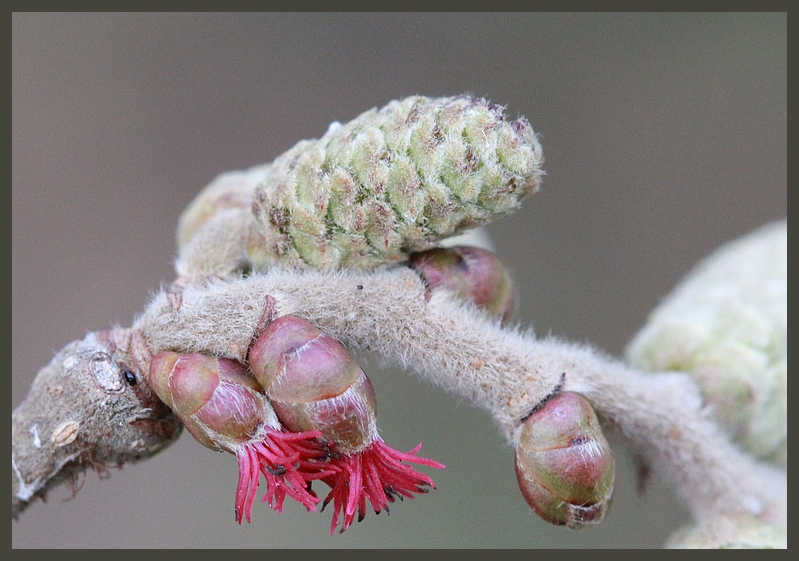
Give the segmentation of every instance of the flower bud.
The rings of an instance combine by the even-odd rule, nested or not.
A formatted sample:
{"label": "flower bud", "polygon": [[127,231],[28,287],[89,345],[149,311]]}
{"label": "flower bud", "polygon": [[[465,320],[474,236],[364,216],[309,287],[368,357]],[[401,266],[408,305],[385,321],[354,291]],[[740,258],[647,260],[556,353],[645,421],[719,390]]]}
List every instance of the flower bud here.
{"label": "flower bud", "polygon": [[312,461],[326,454],[315,439],[320,433],[314,432],[290,434],[282,430],[275,414],[265,397],[262,388],[242,364],[230,359],[213,357],[198,353],[186,354],[164,351],[157,354],[151,362],[149,379],[156,393],[179,417],[188,431],[199,442],[210,449],[229,452],[237,456],[239,467],[239,480],[236,495],[236,519],[240,523],[245,515],[248,521],[259,483],[259,471],[267,478],[268,488],[263,500],[268,502],[273,509],[281,511],[285,496],[290,495],[311,510],[319,499],[308,491],[308,482],[326,475],[323,464]]}
{"label": "flower bud", "polygon": [[436,241],[481,224],[517,208],[522,198],[536,190],[540,182],[542,157],[540,145],[527,119],[507,120],[502,107],[474,97],[429,98],[413,96],[364,113],[348,123],[330,129],[321,139],[301,142],[273,162],[263,185],[257,189],[253,206],[264,241],[255,245],[265,253],[249,252],[256,268],[279,261],[297,266],[324,269],[347,267],[369,269],[406,259],[406,250],[428,248]]}
{"label": "flower bud", "polygon": [[600,523],[609,507],[614,485],[614,464],[610,449],[591,405],[583,396],[572,392],[561,392],[550,399],[524,421],[516,451],[516,470],[518,482],[524,498],[536,513],[549,523],[576,528]]}
{"label": "flower bud", "polygon": [[429,290],[441,287],[454,292],[463,299],[468,300],[505,322],[510,319],[514,309],[514,289],[508,270],[493,252],[482,248],[464,245],[449,247],[441,247],[411,254],[408,263],[423,279]]}
{"label": "flower bud", "polygon": [[342,532],[351,524],[357,510],[360,521],[365,516],[367,498],[376,514],[385,509],[397,497],[412,497],[434,485],[432,479],[401,462],[411,462],[439,468],[444,465],[415,455],[421,445],[405,455],[385,445],[376,430],[376,400],[371,382],[342,344],[303,319],[295,316],[282,316],[270,324],[260,335],[251,349],[249,359],[251,369],[258,381],[263,385],[281,423],[290,430],[318,431],[328,446],[328,463],[333,473],[322,478],[332,489],[324,501],[323,507],[332,501],[334,505],[331,533],[336,529],[340,514],[343,514]]}
{"label": "flower bud", "polygon": [[277,264],[303,269],[333,270],[343,268],[370,270],[406,260],[408,252],[433,247],[438,241],[518,209],[523,198],[537,190],[541,180],[543,158],[540,144],[527,118],[508,119],[502,107],[482,99],[465,96],[432,98],[413,96],[367,111],[346,124],[331,127],[321,138],[301,141],[269,164],[220,176],[198,195],[181,216],[178,237],[179,247],[178,270],[189,278],[201,272],[235,270],[241,267],[259,272]]}
{"label": "flower bud", "polygon": [[258,431],[267,413],[256,381],[247,375],[246,370],[238,363],[229,359],[207,356],[197,353],[185,355],[169,352],[162,352],[155,356],[151,364],[151,374],[166,373],[152,376],[156,393],[180,418],[188,432],[202,444],[214,450],[233,452],[238,444],[247,440]]}

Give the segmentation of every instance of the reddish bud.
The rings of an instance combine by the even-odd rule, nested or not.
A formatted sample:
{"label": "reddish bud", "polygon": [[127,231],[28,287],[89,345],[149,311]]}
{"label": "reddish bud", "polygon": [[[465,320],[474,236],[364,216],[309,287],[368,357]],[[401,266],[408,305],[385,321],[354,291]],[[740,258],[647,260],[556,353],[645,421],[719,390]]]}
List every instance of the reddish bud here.
{"label": "reddish bud", "polygon": [[[249,362],[256,379],[265,388],[274,407],[282,403],[289,407],[302,408],[304,404],[315,402],[323,398],[339,396],[361,377],[363,371],[340,342],[326,334],[306,320],[291,315],[280,317],[269,325],[251,348]],[[285,424],[291,430],[307,430],[296,428],[295,423]]]}
{"label": "reddish bud", "polygon": [[428,289],[443,288],[454,292],[463,299],[471,301],[476,305],[499,318],[504,322],[508,321],[513,313],[515,302],[513,285],[508,270],[493,252],[477,247],[460,245],[452,247],[441,247],[411,254],[409,264],[424,280]]}
{"label": "reddish bud", "polygon": [[410,462],[443,469],[442,464],[415,455],[421,445],[405,455],[384,444],[376,429],[376,400],[371,382],[342,344],[303,319],[295,316],[282,316],[270,324],[257,339],[250,352],[250,367],[257,380],[262,383],[280,421],[288,430],[319,431],[328,446],[328,462],[332,473],[321,479],[332,488],[322,507],[332,502],[334,506],[331,533],[335,531],[339,518],[343,513],[342,532],[354,521],[356,511],[360,520],[366,515],[366,500],[370,502],[375,513],[379,513],[398,497],[412,497],[434,485],[432,479],[402,462]]}
{"label": "reddish bud", "polygon": [[537,514],[550,523],[577,528],[601,522],[610,505],[614,483],[614,463],[608,443],[603,434],[594,410],[585,398],[573,392],[562,392],[551,398],[524,422],[516,452],[516,474],[524,498]]}
{"label": "reddish bud", "polygon": [[317,443],[318,432],[290,433],[283,431],[259,384],[249,373],[244,365],[230,359],[213,357],[197,353],[185,354],[164,351],[156,355],[151,362],[149,378],[157,394],[179,417],[188,431],[198,442],[211,449],[224,451],[237,455],[239,470],[239,479],[236,495],[236,519],[240,524],[245,516],[249,523],[261,472],[267,480],[267,491],[263,498],[274,510],[281,511],[286,495],[292,496],[311,511],[320,500],[308,490],[309,482],[329,474],[324,465],[314,460],[325,456],[326,451]]}

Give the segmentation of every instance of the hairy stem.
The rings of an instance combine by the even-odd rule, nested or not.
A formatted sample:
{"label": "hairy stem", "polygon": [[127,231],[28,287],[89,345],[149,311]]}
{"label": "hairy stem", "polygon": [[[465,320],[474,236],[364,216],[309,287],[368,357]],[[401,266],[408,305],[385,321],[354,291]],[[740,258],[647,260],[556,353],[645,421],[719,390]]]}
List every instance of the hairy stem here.
{"label": "hairy stem", "polygon": [[375,273],[300,273],[277,270],[266,275],[185,288],[180,307],[176,310],[167,293],[158,294],[133,326],[141,330],[152,350],[202,351],[245,361],[250,343],[270,318],[288,314],[302,316],[351,347],[370,351],[401,365],[490,412],[510,443],[515,446],[521,422],[541,400],[558,388],[582,393],[590,400],[604,425],[617,431],[666,478],[675,484],[697,519],[721,514],[744,513],[783,523],[787,518],[787,479],[784,472],[759,464],[741,451],[708,418],[696,386],[687,375],[677,373],[643,374],[590,348],[551,339],[537,340],[533,334],[504,328],[498,322],[444,290],[434,291],[427,300],[421,280],[406,267]]}

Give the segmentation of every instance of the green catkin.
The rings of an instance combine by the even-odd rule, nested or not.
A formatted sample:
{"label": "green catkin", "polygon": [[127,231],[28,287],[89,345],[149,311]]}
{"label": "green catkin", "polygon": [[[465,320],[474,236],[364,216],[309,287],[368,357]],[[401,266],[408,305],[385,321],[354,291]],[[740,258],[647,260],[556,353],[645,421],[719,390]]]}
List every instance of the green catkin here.
{"label": "green catkin", "polygon": [[628,346],[627,357],[632,365],[649,371],[678,370],[690,373],[703,393],[714,418],[746,451],[783,469],[787,469],[787,221],[777,221],[723,246],[695,266],[693,270],[651,314],[646,323]]}
{"label": "green catkin", "polygon": [[[178,232],[180,251],[178,273],[191,278],[200,270],[218,271],[225,268],[207,263],[212,253],[240,261],[230,266],[261,271],[278,264],[304,269],[331,270],[342,268],[371,269],[405,260],[410,252],[434,247],[439,240],[481,225],[520,206],[523,197],[537,190],[541,179],[542,151],[527,119],[506,120],[503,108],[482,99],[463,96],[439,98],[417,96],[391,102],[383,108],[369,110],[345,125],[334,124],[321,139],[302,141],[271,163],[234,176],[223,175],[205,189],[184,212]],[[225,236],[225,224],[210,219],[233,206],[241,212],[228,213],[232,235]],[[213,252],[214,242],[201,239],[217,237],[226,250]],[[239,253],[229,251],[238,244],[243,247]],[[241,227],[242,220],[251,220],[249,226]],[[251,205],[246,204],[251,191]]]}

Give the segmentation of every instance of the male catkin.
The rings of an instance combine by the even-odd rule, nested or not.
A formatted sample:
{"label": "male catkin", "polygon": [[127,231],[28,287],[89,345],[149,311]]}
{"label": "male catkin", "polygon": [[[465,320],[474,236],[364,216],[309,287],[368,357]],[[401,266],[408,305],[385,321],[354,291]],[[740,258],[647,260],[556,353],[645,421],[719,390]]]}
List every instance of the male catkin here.
{"label": "male catkin", "polygon": [[527,119],[506,120],[503,108],[482,99],[463,96],[438,98],[417,96],[391,102],[383,108],[369,110],[345,125],[332,126],[321,139],[301,141],[270,164],[220,176],[198,195],[183,213],[178,230],[178,274],[185,279],[227,275],[239,269],[262,271],[278,263],[301,269],[331,270],[349,268],[369,270],[405,260],[409,252],[432,248],[437,241],[485,223],[520,206],[522,198],[538,189],[542,174],[542,149]]}

